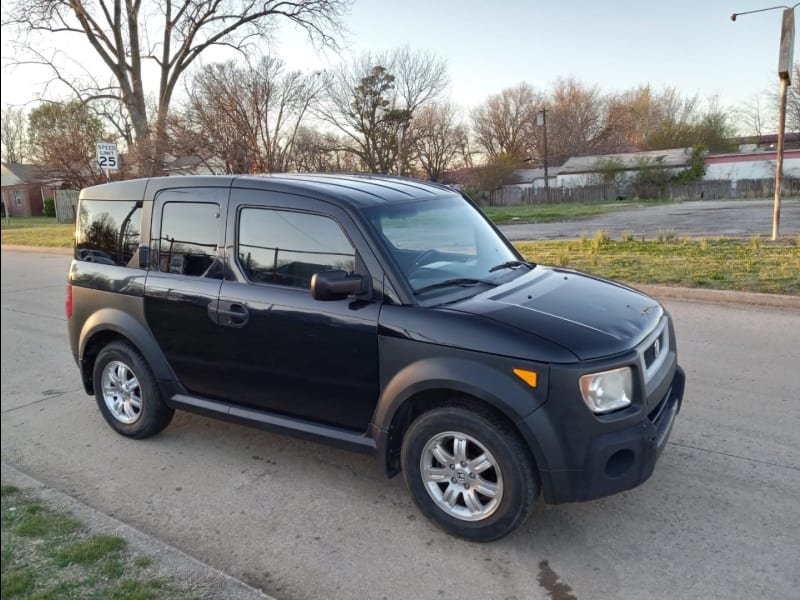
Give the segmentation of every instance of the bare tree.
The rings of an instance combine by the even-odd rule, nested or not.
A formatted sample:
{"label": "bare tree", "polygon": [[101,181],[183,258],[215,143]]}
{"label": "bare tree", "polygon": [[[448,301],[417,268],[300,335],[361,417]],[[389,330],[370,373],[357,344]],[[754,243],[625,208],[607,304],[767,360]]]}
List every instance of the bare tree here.
{"label": "bare tree", "polygon": [[768,117],[767,112],[767,108],[761,94],[754,94],[746,102],[737,109],[736,115],[743,133],[747,135],[762,136],[768,130],[767,123]]}
{"label": "bare tree", "polygon": [[[739,106],[735,113],[741,132],[747,135],[763,135],[776,132],[778,127],[778,113],[780,97],[778,81],[775,77],[775,83],[768,88],[752,95],[749,100]],[[800,64],[793,67],[792,83],[787,92],[785,128],[787,132],[800,132]]]}
{"label": "bare tree", "polygon": [[445,172],[461,161],[467,152],[468,138],[466,127],[457,120],[457,110],[450,102],[424,106],[411,123],[408,135],[412,139],[410,147],[411,158],[418,161],[428,179],[432,181],[441,181]]}
{"label": "bare tree", "polygon": [[31,156],[38,164],[41,176],[63,179],[73,188],[81,188],[101,182],[103,177],[96,163],[95,156],[96,142],[105,138],[102,123],[81,102],[73,101],[68,103],[46,103],[31,111],[30,118],[29,133]]}
{"label": "bare tree", "polygon": [[522,83],[515,87],[505,89],[498,94],[490,96],[484,103],[472,111],[473,130],[477,144],[484,150],[488,157],[492,158],[502,155],[512,156],[519,161],[529,159],[536,146],[535,135],[536,113],[544,104],[544,96],[527,83]]}
{"label": "bare tree", "polygon": [[298,129],[323,88],[325,79],[322,73],[305,75],[298,71],[286,72],[283,61],[274,57],[263,57],[256,64],[240,67],[233,61],[207,66],[197,73],[188,92],[189,100],[182,119],[173,124],[173,139],[185,142],[181,151],[201,155],[214,154],[226,162],[231,172],[281,172],[287,170]]}
{"label": "bare tree", "polygon": [[23,163],[27,157],[27,141],[26,122],[27,118],[23,109],[7,106],[2,109],[2,119],[0,129],[0,143],[2,147],[2,161],[9,163]]}
{"label": "bare tree", "polygon": [[324,133],[316,129],[301,125],[297,133],[292,151],[291,162],[291,169],[300,172],[354,172],[358,170],[358,158],[348,149],[345,138],[328,133]]}
{"label": "bare tree", "polygon": [[340,131],[347,141],[346,146],[363,164],[364,168],[372,172],[402,171],[405,132],[418,110],[439,98],[448,82],[446,63],[432,54],[412,51],[407,46],[390,52],[379,54],[368,53],[342,64],[329,81],[325,102],[316,113],[322,120]]}
{"label": "bare tree", "polygon": [[[600,154],[614,151],[612,111],[610,111],[611,97],[603,93],[598,86],[588,86],[573,78],[557,80],[548,96],[547,103],[548,107],[547,124],[550,135],[548,152],[550,164],[560,164],[570,156]],[[541,158],[543,152],[542,133],[537,130],[536,156]]]}
{"label": "bare tree", "polygon": [[730,139],[735,133],[730,111],[720,107],[715,97],[703,103],[698,96],[684,96],[675,88],[667,87],[659,92],[653,90],[648,86],[641,86],[624,92],[610,96],[607,111],[608,117],[608,147],[617,147],[621,150],[654,150],[692,147],[701,143],[711,151],[720,152],[729,151],[732,147]]}
{"label": "bare tree", "polygon": [[[279,19],[286,19],[305,29],[312,38],[322,43],[335,45],[334,35],[341,30],[339,20],[350,0],[186,0],[161,2],[157,0],[58,0],[34,0],[30,2],[19,1],[9,9],[10,24],[16,24],[24,34],[40,32],[49,35],[71,35],[86,39],[109,70],[117,87],[112,90],[78,90],[84,100],[100,96],[116,96],[126,108],[140,153],[147,158],[149,173],[160,171],[166,149],[166,127],[170,104],[180,78],[191,64],[211,46],[226,46],[245,51],[250,39],[268,37]],[[157,67],[158,85],[154,120],[149,119],[143,63],[151,59]],[[58,79],[72,86],[70,78],[62,73],[54,60],[39,53],[28,39],[22,43],[34,53],[33,61],[52,66]]]}

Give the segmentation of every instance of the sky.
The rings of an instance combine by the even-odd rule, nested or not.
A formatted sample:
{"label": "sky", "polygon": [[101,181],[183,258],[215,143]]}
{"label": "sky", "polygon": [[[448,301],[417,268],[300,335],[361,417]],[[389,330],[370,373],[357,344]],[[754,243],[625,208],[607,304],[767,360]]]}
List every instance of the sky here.
{"label": "sky", "polygon": [[[672,0],[668,1],[626,0],[551,2],[536,0],[356,0],[344,20],[347,31],[344,44],[349,53],[388,50],[407,44],[413,49],[429,50],[447,61],[450,78],[450,97],[455,103],[470,109],[501,90],[524,82],[545,90],[558,78],[573,76],[586,84],[597,85],[605,91],[623,90],[648,83],[656,90],[671,85],[685,95],[698,94],[703,100],[716,96],[723,107],[738,106],[779,82],[777,72],[782,11],[776,10],[741,16],[733,23],[730,14],[773,6],[768,0]],[[284,59],[290,68],[314,70],[332,66],[342,58],[331,52],[318,53],[303,34],[292,25],[279,28],[271,45],[273,53]],[[40,94],[45,74],[32,68],[4,70],[1,81],[3,106],[23,104]],[[2,56],[9,56],[7,31],[3,31]],[[86,55],[77,58],[86,64]]]}

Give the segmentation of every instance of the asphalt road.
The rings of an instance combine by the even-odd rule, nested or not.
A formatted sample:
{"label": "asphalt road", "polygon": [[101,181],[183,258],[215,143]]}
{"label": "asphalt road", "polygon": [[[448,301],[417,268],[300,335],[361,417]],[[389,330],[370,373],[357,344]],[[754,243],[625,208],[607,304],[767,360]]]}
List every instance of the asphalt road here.
{"label": "asphalt road", "polygon": [[2,365],[1,369],[2,461],[283,600],[326,598],[426,599],[475,598],[568,600],[574,598],[790,598],[800,589],[800,411],[797,378],[799,360],[800,312],[785,310],[667,301],[677,323],[680,357],[689,377],[685,405],[652,479],[639,489],[586,504],[540,507],[536,515],[511,537],[488,545],[471,544],[440,533],[417,512],[400,478],[384,480],[372,458],[180,412],[165,432],[146,441],[131,441],[113,433],[83,390],[67,344],[63,308],[67,256],[2,251]]}
{"label": "asphalt road", "polygon": [[[510,240],[562,239],[578,239],[583,233],[590,237],[599,229],[608,230],[613,239],[620,239],[625,231],[630,232],[637,238],[656,239],[660,232],[666,234],[673,231],[676,235],[693,237],[750,236],[757,233],[769,239],[772,231],[773,199],[765,200],[714,200],[653,205],[643,209],[635,206],[591,217],[564,222],[550,223],[506,223],[500,228]],[[779,231],[781,235],[794,236],[800,234],[800,198],[782,199]]]}

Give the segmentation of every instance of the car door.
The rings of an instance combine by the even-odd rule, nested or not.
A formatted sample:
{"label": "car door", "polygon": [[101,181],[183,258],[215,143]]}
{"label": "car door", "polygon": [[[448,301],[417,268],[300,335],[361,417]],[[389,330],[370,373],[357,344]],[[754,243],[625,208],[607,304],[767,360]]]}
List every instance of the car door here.
{"label": "car door", "polygon": [[187,188],[165,190],[156,194],[151,229],[150,268],[145,285],[145,316],[154,336],[182,385],[193,395],[210,397],[217,394],[219,376],[216,360],[219,328],[209,316],[209,310],[213,311],[224,276],[224,262],[221,250],[224,246],[224,220],[229,188]]}
{"label": "car door", "polygon": [[217,354],[226,372],[226,394],[230,402],[358,431],[366,430],[379,396],[377,326],[380,303],[372,298],[317,301],[310,294],[310,280],[314,272],[339,268],[368,275],[362,257],[363,243],[346,214],[314,201],[266,191],[233,189],[228,212],[228,267],[230,275],[220,289],[220,335]]}

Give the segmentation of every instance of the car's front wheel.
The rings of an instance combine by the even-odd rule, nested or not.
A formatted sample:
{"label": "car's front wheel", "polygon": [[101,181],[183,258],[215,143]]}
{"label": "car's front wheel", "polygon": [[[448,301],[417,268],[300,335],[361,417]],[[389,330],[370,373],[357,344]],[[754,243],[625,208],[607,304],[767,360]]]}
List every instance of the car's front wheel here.
{"label": "car's front wheel", "polygon": [[402,466],[406,482],[418,507],[429,518],[449,533],[475,541],[486,542],[501,538],[519,526],[531,512],[538,490],[535,466],[516,432],[504,422],[489,413],[480,414],[461,406],[445,406],[425,413],[414,421],[405,434],[402,447]]}
{"label": "car's front wheel", "polygon": [[120,434],[134,438],[142,438],[154,435],[164,429],[170,423],[175,411],[163,402],[151,369],[139,352],[127,342],[117,341],[109,344],[100,351],[95,361],[93,375],[94,387],[97,404],[105,420]]}

